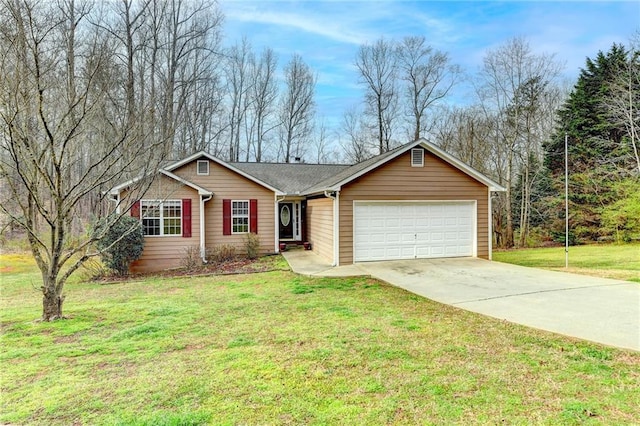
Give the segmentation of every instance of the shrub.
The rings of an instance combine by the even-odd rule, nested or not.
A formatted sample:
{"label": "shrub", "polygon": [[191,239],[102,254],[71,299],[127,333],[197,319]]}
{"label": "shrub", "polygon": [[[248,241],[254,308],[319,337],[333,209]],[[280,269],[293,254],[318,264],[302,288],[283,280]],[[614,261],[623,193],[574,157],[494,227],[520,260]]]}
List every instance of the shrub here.
{"label": "shrub", "polygon": [[254,259],[258,257],[260,248],[260,240],[257,234],[253,233],[247,233],[245,239],[245,249],[248,259]]}
{"label": "shrub", "polygon": [[235,258],[236,252],[235,246],[228,244],[224,244],[222,245],[216,246],[211,249],[207,251],[207,260],[215,263],[219,263],[231,260]]}
{"label": "shrub", "polygon": [[[96,227],[96,233],[106,232],[103,237],[97,242],[98,249],[101,250],[101,258],[105,266],[118,275],[125,275],[128,273],[130,264],[135,260],[139,259],[142,253],[144,245],[144,239],[141,222],[137,219],[129,216],[122,216],[116,219],[113,214],[105,219],[99,221]],[[105,227],[109,227],[105,231]]]}
{"label": "shrub", "polygon": [[202,260],[200,254],[200,250],[198,246],[190,246],[184,249],[184,255],[181,260],[181,266],[188,271],[193,271],[202,266]]}

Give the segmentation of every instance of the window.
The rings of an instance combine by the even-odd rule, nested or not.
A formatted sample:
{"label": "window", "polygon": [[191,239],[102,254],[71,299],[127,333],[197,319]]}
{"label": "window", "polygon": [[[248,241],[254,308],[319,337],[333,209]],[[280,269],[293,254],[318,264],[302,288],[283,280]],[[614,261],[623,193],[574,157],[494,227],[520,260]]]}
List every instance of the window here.
{"label": "window", "polygon": [[222,199],[222,211],[223,215],[222,220],[223,235],[229,235],[243,233],[258,233],[258,199],[240,200]]}
{"label": "window", "polygon": [[157,236],[182,235],[182,200],[176,200],[160,201],[152,200],[142,200],[140,204],[140,210],[144,236]]}
{"label": "window", "polygon": [[424,167],[424,150],[421,148],[415,148],[411,150],[411,166],[414,167]]}
{"label": "window", "polygon": [[245,233],[249,232],[249,201],[232,201],[232,233]]}
{"label": "window", "polygon": [[198,160],[197,163],[197,175],[209,175],[209,161],[207,160]]}

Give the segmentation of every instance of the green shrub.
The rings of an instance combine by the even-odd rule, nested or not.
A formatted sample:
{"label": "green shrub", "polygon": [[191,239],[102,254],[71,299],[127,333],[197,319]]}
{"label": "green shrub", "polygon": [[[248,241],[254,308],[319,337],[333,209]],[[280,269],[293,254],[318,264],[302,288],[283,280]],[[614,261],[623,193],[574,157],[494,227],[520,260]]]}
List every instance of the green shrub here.
{"label": "green shrub", "polygon": [[114,214],[104,219],[100,220],[95,228],[98,234],[105,232],[104,236],[98,241],[97,246],[101,252],[101,257],[104,265],[116,274],[121,275],[126,275],[132,262],[140,258],[144,245],[144,237],[141,223],[138,219],[128,216],[122,216],[118,218]]}
{"label": "green shrub", "polygon": [[260,240],[257,234],[253,233],[247,233],[245,239],[245,249],[248,259],[255,259],[258,257],[260,249]]}
{"label": "green shrub", "polygon": [[604,229],[614,236],[617,242],[629,242],[634,239],[640,237],[640,182],[636,179],[628,179],[614,184],[614,189],[618,198],[615,202],[603,208],[602,215],[602,225]]}

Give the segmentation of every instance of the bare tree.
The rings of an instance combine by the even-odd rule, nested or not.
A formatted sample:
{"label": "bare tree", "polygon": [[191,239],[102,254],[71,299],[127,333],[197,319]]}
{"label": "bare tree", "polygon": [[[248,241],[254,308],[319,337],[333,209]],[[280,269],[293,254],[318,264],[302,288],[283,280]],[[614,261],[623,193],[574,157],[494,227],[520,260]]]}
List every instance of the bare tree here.
{"label": "bare tree", "polygon": [[393,129],[397,115],[398,94],[397,85],[397,64],[394,44],[381,38],[372,45],[364,45],[360,46],[354,63],[358,69],[362,83],[366,89],[365,97],[366,113],[373,117],[376,124],[376,135],[379,153],[382,154],[390,149]]}
{"label": "bare tree", "polygon": [[290,61],[285,68],[285,90],[280,103],[280,148],[281,156],[286,163],[290,162],[292,156],[300,158],[305,152],[305,143],[312,133],[315,110],[315,102],[314,97],[316,78],[309,67],[298,54],[294,54]]}
{"label": "bare tree", "polygon": [[341,128],[342,132],[346,135],[346,141],[340,143],[346,156],[346,160],[350,163],[358,163],[372,157],[371,148],[371,144],[367,135],[366,129],[362,121],[362,113],[355,107],[351,107],[344,113]]}
{"label": "bare tree", "polygon": [[447,54],[436,50],[426,44],[425,36],[417,36],[413,37],[405,37],[398,47],[397,52],[399,71],[399,77],[405,84],[405,95],[407,99],[407,113],[411,127],[411,135],[414,141],[425,135],[429,128],[426,115],[429,109],[442,99],[446,97],[450,90],[458,80],[461,74],[459,67],[451,64]]}
{"label": "bare tree", "polygon": [[[558,76],[561,66],[555,61],[554,56],[533,54],[527,42],[521,38],[514,38],[495,50],[489,51],[485,56],[479,78],[480,83],[478,91],[485,117],[495,119],[495,128],[493,146],[496,151],[495,156],[499,161],[496,171],[500,183],[506,187],[504,207],[505,205],[504,245],[511,248],[514,244],[513,195],[513,183],[521,165],[520,158],[528,158],[531,147],[530,127],[521,123],[530,120],[538,120],[537,116],[526,117],[531,110],[531,104],[525,95],[526,91],[525,86],[535,82],[537,83],[529,88],[538,91],[545,90],[547,83],[552,81]],[[536,93],[527,93],[528,97],[540,95]]]}
{"label": "bare tree", "polygon": [[[164,154],[164,142],[139,137],[140,133],[126,119],[127,97],[123,95],[119,69],[112,59],[116,53],[113,40],[86,26],[82,44],[73,34],[82,26],[88,9],[71,1],[55,5],[27,0],[3,0],[0,10],[4,24],[0,29],[0,47],[3,59],[0,63],[0,173],[3,188],[0,210],[26,232],[32,253],[42,274],[43,313],[42,319],[47,321],[62,317],[64,297],[63,290],[67,280],[87,259],[98,254],[93,245],[102,236],[92,229],[74,244],[70,244],[72,220],[83,200],[94,195],[96,204],[102,204],[107,196],[106,190],[119,181],[155,171]],[[132,203],[128,200],[121,200],[120,211],[124,215]],[[132,197],[138,195],[136,184],[132,184]]]}
{"label": "bare tree", "polygon": [[635,166],[640,174],[640,65],[640,32],[637,32],[631,42],[630,48],[627,54],[627,59],[616,73],[617,77],[609,89],[605,107],[611,120],[615,123],[622,125],[626,131],[628,141],[631,146],[631,151]]}
{"label": "bare tree", "polygon": [[231,161],[239,161],[240,157],[242,128],[244,129],[249,99],[249,93],[253,84],[251,80],[251,64],[254,60],[251,46],[247,38],[244,36],[241,42],[231,47],[226,53],[227,61],[225,70],[228,90],[230,112],[229,121],[229,148],[228,159]]}
{"label": "bare tree", "polygon": [[270,122],[275,109],[278,92],[278,87],[276,79],[277,58],[274,52],[271,48],[265,48],[262,53],[259,59],[252,63],[251,78],[253,82],[250,92],[249,112],[251,117],[248,124],[250,128],[247,139],[248,143],[246,160],[249,161],[251,152],[256,162],[261,162],[263,158],[264,145],[267,134],[275,128],[275,124]]}

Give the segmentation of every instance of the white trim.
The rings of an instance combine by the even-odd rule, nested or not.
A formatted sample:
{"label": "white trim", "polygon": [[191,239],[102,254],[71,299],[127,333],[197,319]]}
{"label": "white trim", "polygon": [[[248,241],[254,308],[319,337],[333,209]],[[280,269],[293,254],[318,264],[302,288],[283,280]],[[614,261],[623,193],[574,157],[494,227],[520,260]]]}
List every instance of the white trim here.
{"label": "white trim", "polygon": [[478,201],[474,199],[463,199],[459,200],[454,200],[353,200],[352,205],[352,263],[357,263],[355,259],[356,251],[355,242],[356,244],[356,204],[437,204],[439,203],[473,205],[473,212],[472,253],[472,257],[477,257],[478,249],[478,227],[477,211]]}
{"label": "white trim", "polygon": [[[212,195],[214,193],[200,186],[178,176],[166,170],[160,169],[157,173],[164,175],[185,185],[197,191],[199,195]],[[151,176],[150,174],[145,176],[138,176],[112,188],[108,192],[113,195],[119,195],[122,190],[126,188],[144,178]]]}
{"label": "white trim", "polygon": [[505,188],[476,170],[444,151],[440,148],[424,139],[418,140],[422,146],[430,152],[451,165],[489,187],[489,191],[502,192],[506,191],[506,188]]}
{"label": "white trim", "polygon": [[213,198],[213,194],[208,196],[200,196],[200,209],[199,213],[200,221],[200,247],[201,257],[204,263],[206,263],[206,250],[205,237],[206,233],[205,218],[205,203]]}
{"label": "white trim", "polygon": [[[422,168],[424,167],[424,161],[425,153],[423,148],[413,148],[410,150],[411,156],[410,154],[410,159],[411,167]],[[416,163],[414,159],[418,158],[418,155],[420,161]]]}
{"label": "white trim", "polygon": [[340,191],[336,191],[335,195],[334,204],[334,266],[340,266],[340,204]]}
{"label": "white trim", "polygon": [[478,181],[489,187],[490,191],[504,192],[507,189],[485,176],[483,174],[467,165],[426,140],[422,138],[404,146],[405,147],[390,155],[384,157],[378,161],[338,182],[325,190],[332,191],[338,191],[346,184],[364,175],[386,163],[404,154],[411,149],[420,146],[449,164]]}
{"label": "white trim", "polygon": [[492,210],[492,202],[491,191],[488,191],[488,260],[492,260],[493,229]]}
{"label": "white trim", "polygon": [[[301,198],[291,199],[287,197],[286,199],[282,199],[278,201],[278,207],[276,224],[278,240],[283,241],[287,241],[291,242],[296,241],[301,241],[302,237],[301,233],[302,229],[302,222],[301,217],[302,213]],[[281,204],[291,204],[290,213],[290,221],[292,228],[292,238],[281,238],[279,232],[279,227],[281,223]]]}
{"label": "white trim", "polygon": [[274,253],[280,253],[279,244],[280,243],[279,236],[279,203],[285,199],[284,195],[280,200],[278,194],[274,193]]}
{"label": "white trim", "polygon": [[222,160],[204,151],[200,151],[192,155],[174,163],[164,168],[167,171],[172,171],[200,157],[204,157],[258,184],[274,192],[278,195],[284,195],[284,193],[272,186],[241,170],[236,168]]}
{"label": "white trim", "polygon": [[[197,160],[196,167],[196,171],[197,175],[206,176],[208,176],[210,172],[209,160]],[[206,171],[201,172],[200,168],[201,164],[207,165],[206,166]]]}
{"label": "white trim", "polygon": [[[140,222],[143,226],[143,234],[144,232],[144,228],[143,219],[159,219],[159,234],[155,235],[150,235],[144,234],[144,238],[150,237],[154,238],[159,237],[183,237],[184,208],[182,199],[165,199],[161,200],[157,199],[140,199]],[[164,214],[164,207],[165,203],[179,203],[180,213],[179,217],[180,221],[180,232],[176,234],[164,234],[164,223],[165,219]],[[143,212],[143,204],[150,204],[153,206],[157,204],[159,215],[158,217],[144,217]],[[169,217],[169,219],[176,219],[176,217]]]}
{"label": "white trim", "polygon": [[214,193],[198,185],[184,179],[177,175],[165,170],[160,170],[159,172],[164,175],[184,184],[185,185],[194,189],[197,190],[199,195],[212,195]]}
{"label": "white trim", "polygon": [[[230,207],[231,235],[239,235],[246,234],[250,233],[251,225],[251,204],[250,200],[238,199],[230,199]],[[238,202],[247,203],[247,216],[246,214],[247,222],[247,232],[236,232],[233,230],[234,226],[234,212],[233,214],[234,209],[233,204]],[[235,216],[239,218],[244,218],[244,215],[240,216],[239,214]]]}

